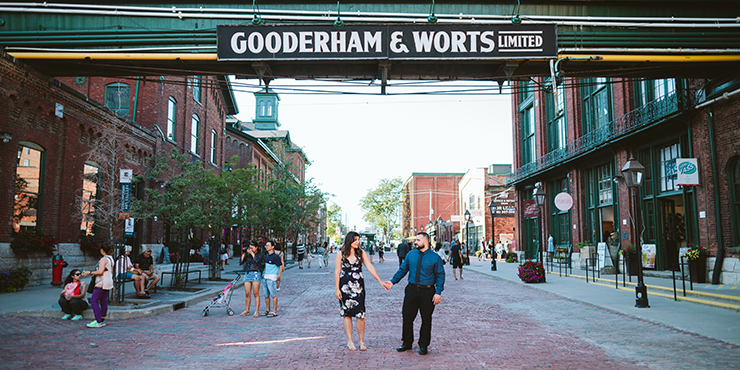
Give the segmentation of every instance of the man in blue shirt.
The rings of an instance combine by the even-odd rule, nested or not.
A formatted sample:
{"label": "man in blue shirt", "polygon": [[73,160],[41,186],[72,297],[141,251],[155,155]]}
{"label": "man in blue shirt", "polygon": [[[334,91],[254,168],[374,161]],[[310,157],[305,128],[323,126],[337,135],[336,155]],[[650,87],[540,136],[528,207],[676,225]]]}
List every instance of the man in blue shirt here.
{"label": "man in blue shirt", "polygon": [[419,338],[419,353],[425,356],[428,352],[428,346],[431,340],[432,314],[436,305],[441,302],[441,293],[444,289],[445,274],[442,260],[439,255],[430,249],[430,237],[426,232],[421,232],[416,235],[415,245],[416,249],[409,252],[398,270],[390,281],[383,283],[388,290],[409,272],[408,284],[405,289],[405,294],[402,312],[403,318],[402,345],[396,349],[400,352],[411,349],[414,338],[413,325],[416,316],[420,313],[422,321]]}

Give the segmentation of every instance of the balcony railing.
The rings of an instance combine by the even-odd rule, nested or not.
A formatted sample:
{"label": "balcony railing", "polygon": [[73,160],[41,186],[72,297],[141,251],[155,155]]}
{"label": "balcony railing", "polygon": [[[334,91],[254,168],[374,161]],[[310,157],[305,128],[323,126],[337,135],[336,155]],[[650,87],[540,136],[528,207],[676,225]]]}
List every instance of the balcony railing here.
{"label": "balcony railing", "polygon": [[689,105],[689,95],[687,91],[681,90],[652,101],[647,104],[625,114],[603,126],[592,131],[567,144],[567,146],[552,151],[532,162],[525,164],[518,168],[506,178],[506,183],[510,184],[526,178],[535,173],[555,166],[565,161],[618,139],[641,128],[665,119],[672,114],[686,109]]}

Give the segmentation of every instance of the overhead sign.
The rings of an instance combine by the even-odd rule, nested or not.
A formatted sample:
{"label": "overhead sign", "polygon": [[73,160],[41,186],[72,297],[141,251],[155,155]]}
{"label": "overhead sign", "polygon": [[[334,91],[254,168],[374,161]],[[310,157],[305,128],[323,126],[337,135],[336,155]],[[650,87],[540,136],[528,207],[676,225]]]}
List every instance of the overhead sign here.
{"label": "overhead sign", "polygon": [[700,186],[700,181],[698,167],[698,160],[695,158],[678,158],[675,162],[678,174],[677,175],[677,185],[682,186]]}
{"label": "overhead sign", "polygon": [[480,24],[448,25],[419,24],[415,25],[353,25],[338,29],[330,25],[221,25],[217,27],[217,57],[219,61],[300,60],[366,60],[370,59],[389,60],[475,60],[496,59],[557,58],[557,36],[556,25],[484,25]]}

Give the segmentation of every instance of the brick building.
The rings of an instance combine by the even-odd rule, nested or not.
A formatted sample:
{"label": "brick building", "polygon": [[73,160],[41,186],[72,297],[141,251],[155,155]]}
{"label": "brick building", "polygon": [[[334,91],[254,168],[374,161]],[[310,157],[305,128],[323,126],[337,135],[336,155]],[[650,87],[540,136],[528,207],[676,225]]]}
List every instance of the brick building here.
{"label": "brick building", "polygon": [[[458,221],[461,227],[460,241],[471,244],[471,253],[483,247],[483,242],[487,245],[489,240],[495,244],[500,242],[504,245],[505,241],[511,242],[514,237],[514,217],[513,206],[514,194],[513,189],[506,186],[504,181],[511,169],[511,165],[504,165],[497,164],[486,167],[469,169],[461,179],[458,187],[459,191],[460,207],[457,213],[460,217]],[[496,205],[494,216],[495,230],[491,226],[491,214],[488,206],[493,198]],[[466,214],[470,214],[470,221],[466,223]]]}
{"label": "brick building", "polygon": [[[72,266],[90,268],[97,260],[97,256],[84,256],[79,247],[80,236],[95,231],[105,238],[110,237],[105,230],[97,229],[84,215],[91,205],[90,200],[101,192],[100,185],[91,179],[98,177],[105,164],[90,160],[89,153],[99,146],[100,139],[116,134],[119,141],[119,160],[111,166],[133,170],[134,175],[144,174],[150,164],[149,159],[157,153],[175,148],[218,168],[222,163],[221,138],[226,114],[235,114],[235,105],[228,84],[213,77],[202,77],[199,103],[193,96],[199,82],[191,77],[159,78],[155,80],[87,77],[55,79],[42,74],[3,54],[0,61],[3,76],[0,83],[0,177],[1,200],[0,219],[5,226],[0,228],[0,270],[19,266],[16,256],[10,248],[11,236],[18,231],[38,231],[55,236],[59,243],[59,251]],[[139,248],[161,246],[167,237],[162,222],[135,220],[133,236],[125,241]],[[21,262],[34,271],[31,284],[46,283],[51,280],[50,258],[32,257]],[[123,235],[123,220],[114,227],[114,237]],[[132,195],[143,195],[143,185],[134,185]]]}
{"label": "brick building", "polygon": [[459,210],[458,188],[459,182],[464,174],[460,173],[414,173],[405,181],[403,189],[402,214],[402,235],[406,237],[411,236],[420,231],[428,229],[435,240],[444,241],[450,241],[459,230],[459,222],[452,222],[452,217]]}
{"label": "brick building", "polygon": [[[530,259],[536,256],[541,235],[552,235],[555,246],[571,248],[578,253],[578,244],[596,246],[613,235],[621,246],[638,245],[634,224],[636,210],[621,172],[629,158],[636,158],[645,168],[644,181],[637,194],[646,269],[669,270],[678,268],[680,250],[689,244],[708,248],[707,277],[715,283],[738,284],[737,256],[740,240],[740,138],[738,122],[740,99],[736,96],[740,83],[738,79],[705,80],[596,78],[584,79],[567,78],[559,82],[554,94],[549,78],[516,83],[512,102],[514,110],[514,147],[515,169],[508,182],[517,189],[517,245]],[[533,202],[534,185],[541,185],[547,200],[543,208],[542,234],[537,215],[525,216],[525,204]],[[682,186],[679,177],[685,159],[697,159],[699,182],[694,186]],[[562,210],[555,206],[555,197],[563,192],[572,198],[572,208]]]}

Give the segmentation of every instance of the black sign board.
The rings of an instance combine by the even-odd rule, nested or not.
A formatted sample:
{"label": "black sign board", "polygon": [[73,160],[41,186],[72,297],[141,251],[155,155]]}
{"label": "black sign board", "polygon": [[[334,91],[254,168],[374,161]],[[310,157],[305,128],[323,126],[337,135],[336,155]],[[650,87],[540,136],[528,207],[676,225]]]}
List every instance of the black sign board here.
{"label": "black sign board", "polygon": [[420,25],[352,25],[338,29],[330,25],[276,25],[272,26],[226,25],[217,27],[217,55],[219,61],[302,60],[368,60],[377,59],[400,60],[466,60],[557,58],[557,34],[555,25],[436,25],[424,24]]}

